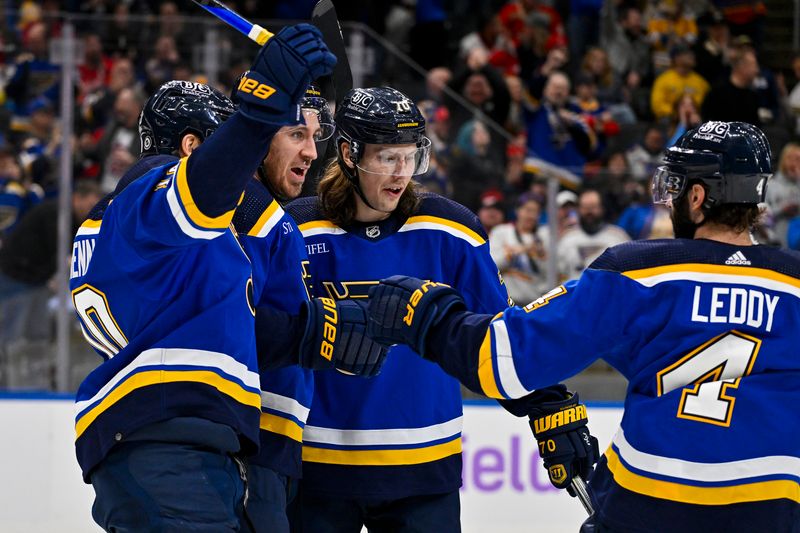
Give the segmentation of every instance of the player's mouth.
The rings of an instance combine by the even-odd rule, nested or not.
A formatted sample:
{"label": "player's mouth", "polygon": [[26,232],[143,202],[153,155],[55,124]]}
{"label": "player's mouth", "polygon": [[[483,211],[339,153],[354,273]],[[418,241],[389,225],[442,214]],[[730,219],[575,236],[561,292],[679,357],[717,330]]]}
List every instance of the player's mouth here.
{"label": "player's mouth", "polygon": [[295,176],[296,180],[301,182],[305,180],[305,177],[309,167],[291,167],[290,172]]}
{"label": "player's mouth", "polygon": [[394,187],[386,187],[383,189],[384,193],[388,195],[392,199],[396,199],[400,197],[404,191],[405,187],[399,186]]}

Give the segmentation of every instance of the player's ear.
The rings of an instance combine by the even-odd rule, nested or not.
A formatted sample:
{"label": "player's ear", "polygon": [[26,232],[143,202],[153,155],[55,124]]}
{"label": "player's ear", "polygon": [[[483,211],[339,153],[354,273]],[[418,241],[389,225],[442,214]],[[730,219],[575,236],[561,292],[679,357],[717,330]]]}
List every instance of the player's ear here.
{"label": "player's ear", "polygon": [[345,141],[346,142],[342,142],[341,147],[342,158],[346,165],[350,168],[354,168],[355,166],[351,160],[350,156],[351,154],[350,143]]}
{"label": "player's ear", "polygon": [[180,151],[179,156],[184,157],[190,155],[194,149],[196,149],[202,142],[198,136],[192,133],[187,133],[181,138],[180,147]]}

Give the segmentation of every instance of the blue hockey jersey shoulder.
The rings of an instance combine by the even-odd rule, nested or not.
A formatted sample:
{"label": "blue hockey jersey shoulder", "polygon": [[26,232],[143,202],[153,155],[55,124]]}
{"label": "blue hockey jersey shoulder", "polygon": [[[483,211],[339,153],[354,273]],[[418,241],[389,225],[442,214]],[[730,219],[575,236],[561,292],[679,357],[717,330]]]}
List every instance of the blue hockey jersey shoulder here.
{"label": "blue hockey jersey shoulder", "polygon": [[242,234],[246,234],[252,230],[272,204],[274,199],[267,188],[258,180],[254,178],[247,183],[242,201],[236,208],[232,221],[234,227],[237,233]]}
{"label": "blue hockey jersey shoulder", "polygon": [[430,216],[445,219],[463,225],[480,236],[484,240],[488,239],[486,233],[476,215],[466,207],[454,201],[434,193],[422,193],[420,196],[420,204],[413,217],[426,216]]}
{"label": "blue hockey jersey shoulder", "polygon": [[615,246],[609,249],[590,265],[591,269],[621,272],[690,263],[717,265],[742,266],[767,269],[800,279],[800,253],[793,251],[758,245],[750,246],[742,246],[702,239],[658,239],[632,241]]}
{"label": "blue hockey jersey shoulder", "polygon": [[322,220],[323,218],[319,204],[318,198],[313,196],[296,199],[284,207],[286,211],[295,221],[299,225],[316,220]]}

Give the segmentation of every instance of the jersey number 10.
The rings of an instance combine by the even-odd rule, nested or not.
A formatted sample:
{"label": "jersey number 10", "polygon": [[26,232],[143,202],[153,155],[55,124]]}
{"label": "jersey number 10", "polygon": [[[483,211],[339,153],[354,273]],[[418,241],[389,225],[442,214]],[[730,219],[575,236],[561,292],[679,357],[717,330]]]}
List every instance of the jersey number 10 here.
{"label": "jersey number 10", "polygon": [[72,291],[73,303],[81,322],[83,335],[94,348],[111,358],[129,343],[111,313],[105,294],[87,283]]}
{"label": "jersey number 10", "polygon": [[738,388],[741,378],[750,374],[754,364],[762,341],[737,331],[730,331],[708,341],[657,374],[658,397],[675,389],[683,388],[677,417],[728,427],[730,424],[736,397],[729,394],[730,390]]}

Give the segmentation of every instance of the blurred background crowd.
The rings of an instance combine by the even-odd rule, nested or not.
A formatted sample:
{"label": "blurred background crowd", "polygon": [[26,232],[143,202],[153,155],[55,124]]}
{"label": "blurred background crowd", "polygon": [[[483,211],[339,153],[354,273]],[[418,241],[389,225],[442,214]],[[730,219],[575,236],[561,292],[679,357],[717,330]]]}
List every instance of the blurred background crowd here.
{"label": "blurred background crowd", "polygon": [[[549,289],[547,281],[574,278],[607,247],[631,239],[671,237],[669,216],[650,202],[649,180],[664,151],[685,131],[706,120],[740,120],[760,126],[770,138],[776,161],[763,221],[756,231],[758,242],[800,249],[800,69],[796,6],[789,0],[620,0],[403,0],[394,2],[340,2],[336,4],[357,86],[391,85],[413,96],[425,113],[434,150],[430,171],[419,180],[424,188],[448,196],[474,210],[489,234],[492,254],[515,301],[526,303]],[[68,139],[72,178],[72,219],[74,231],[98,199],[111,190],[140,153],[137,119],[146,97],[165,80],[180,79],[207,82],[228,92],[237,75],[248,67],[256,46],[203,13],[189,1],[121,0],[29,0],[4,3],[0,31],[0,387],[53,387],[53,327],[46,314],[59,261],[57,220],[62,140]],[[315,2],[307,0],[226,1],[242,15],[273,30],[289,22],[308,19]],[[72,130],[62,132],[63,29],[68,22],[76,33]],[[69,383],[77,383],[87,370],[76,363]],[[548,195],[548,180],[558,180],[558,190]],[[71,344],[74,353],[87,350],[79,342]]]}

